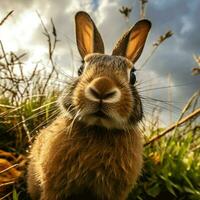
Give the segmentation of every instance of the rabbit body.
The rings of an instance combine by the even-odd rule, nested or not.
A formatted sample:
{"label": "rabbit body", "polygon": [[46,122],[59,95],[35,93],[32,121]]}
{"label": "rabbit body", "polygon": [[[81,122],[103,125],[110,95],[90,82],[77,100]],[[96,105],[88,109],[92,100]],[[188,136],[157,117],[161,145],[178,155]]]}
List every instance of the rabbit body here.
{"label": "rabbit body", "polygon": [[63,115],[62,114],[48,127],[40,132],[34,143],[30,153],[30,160],[28,168],[28,190],[33,200],[77,200],[125,200],[133,187],[141,171],[142,165],[142,140],[138,125],[143,116],[141,99],[134,85],[135,81],[134,68],[133,64],[139,58],[145,43],[151,25],[149,21],[145,20],[141,20],[126,33],[118,42],[111,55],[105,55],[103,42],[99,33],[94,23],[88,14],[84,12],[79,12],[76,16],[76,33],[78,49],[83,61],[83,66],[79,69],[79,78],[74,78],[64,91],[59,100]]}
{"label": "rabbit body", "polygon": [[65,117],[59,117],[51,126],[41,132],[37,138],[31,152],[31,162],[29,165],[29,174],[33,174],[29,178],[29,191],[33,199],[39,199],[40,195],[42,200],[84,199],[117,200],[122,200],[126,198],[137,178],[140,172],[142,165],[142,143],[140,135],[137,129],[127,135],[125,132],[116,130],[114,131],[97,130],[87,129],[80,124],[74,125],[72,134],[68,134],[67,126],[72,122]]}

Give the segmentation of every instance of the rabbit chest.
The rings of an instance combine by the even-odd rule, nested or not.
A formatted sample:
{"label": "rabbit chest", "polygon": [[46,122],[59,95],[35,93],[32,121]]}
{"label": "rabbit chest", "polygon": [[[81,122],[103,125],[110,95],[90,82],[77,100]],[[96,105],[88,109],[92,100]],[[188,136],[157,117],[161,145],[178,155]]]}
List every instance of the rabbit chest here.
{"label": "rabbit chest", "polygon": [[[85,188],[90,189],[98,195],[101,195],[105,193],[111,194],[121,190],[124,188],[131,188],[135,181],[135,177],[137,177],[140,172],[142,161],[142,142],[139,133],[134,130],[128,133],[118,130],[105,132],[105,130],[96,128],[85,128],[75,124],[73,128],[65,127],[61,125],[64,124],[58,122],[51,126],[49,132],[52,132],[52,137],[49,135],[45,142],[48,149],[44,154],[43,159],[41,159],[43,175],[43,181],[51,183],[51,189],[57,191],[63,191],[72,193],[76,193]],[[60,129],[55,136],[53,132],[54,126]]]}

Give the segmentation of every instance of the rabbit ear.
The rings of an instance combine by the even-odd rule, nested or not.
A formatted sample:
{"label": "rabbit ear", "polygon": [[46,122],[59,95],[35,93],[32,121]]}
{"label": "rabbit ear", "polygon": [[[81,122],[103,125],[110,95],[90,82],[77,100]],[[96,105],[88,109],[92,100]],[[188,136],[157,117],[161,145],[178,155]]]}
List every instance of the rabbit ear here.
{"label": "rabbit ear", "polygon": [[151,22],[147,20],[142,20],[138,22],[129,30],[129,31],[124,34],[122,38],[118,41],[112,53],[112,55],[116,55],[123,56],[129,59],[134,63],[137,61],[141,54],[149,31],[151,27]]}
{"label": "rabbit ear", "polygon": [[96,53],[94,52],[100,53],[104,53],[104,46],[103,41],[94,23],[90,17],[86,12],[81,11],[77,13],[75,17],[76,29],[76,37],[78,49],[81,56],[84,59],[85,56],[90,53]]}

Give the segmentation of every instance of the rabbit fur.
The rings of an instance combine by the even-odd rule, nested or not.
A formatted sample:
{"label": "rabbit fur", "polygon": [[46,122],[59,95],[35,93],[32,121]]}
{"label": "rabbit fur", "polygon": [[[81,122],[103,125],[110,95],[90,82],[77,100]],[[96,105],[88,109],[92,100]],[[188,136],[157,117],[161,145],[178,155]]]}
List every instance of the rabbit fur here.
{"label": "rabbit fur", "polygon": [[141,133],[138,126],[143,116],[141,99],[134,85],[129,83],[133,75],[134,64],[137,60],[142,52],[151,24],[148,20],[142,20],[138,22],[128,31],[127,31],[117,43],[111,55],[105,55],[103,41],[93,21],[87,13],[80,11],[75,15],[76,29],[76,39],[79,52],[84,62],[78,78],[73,78],[64,91],[59,99],[59,102],[62,112],[53,123],[39,133],[35,140],[30,152],[27,178],[28,188],[30,195],[33,200],[74,200],[78,199],[97,200],[125,200],[136,182],[141,172],[142,166],[142,160],[143,149]]}

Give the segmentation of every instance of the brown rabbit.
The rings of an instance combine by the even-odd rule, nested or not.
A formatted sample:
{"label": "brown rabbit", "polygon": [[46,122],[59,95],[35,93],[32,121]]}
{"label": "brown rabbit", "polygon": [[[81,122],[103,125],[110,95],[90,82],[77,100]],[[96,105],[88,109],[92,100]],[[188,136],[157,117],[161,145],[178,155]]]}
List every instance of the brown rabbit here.
{"label": "brown rabbit", "polygon": [[75,17],[76,27],[76,36],[78,49],[84,61],[79,71],[79,77],[74,79],[64,92],[59,100],[63,113],[48,127],[40,132],[33,145],[30,155],[30,160],[28,170],[28,190],[32,199],[49,200],[89,199],[108,200],[125,200],[133,187],[141,171],[142,165],[142,141],[141,134],[138,128],[138,123],[142,118],[143,115],[140,97],[134,85],[135,81],[134,67],[133,65],[141,55],[151,24],[148,20],[142,20],[136,23],[118,42],[111,55],[105,55],[103,41],[94,23],[88,14],[84,12],[78,12]]}

